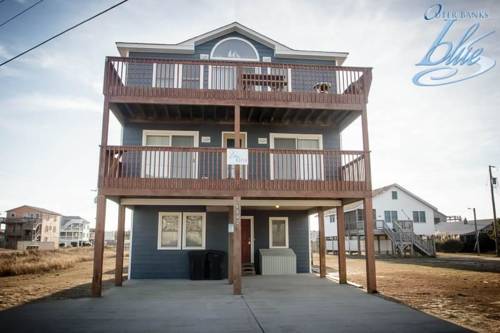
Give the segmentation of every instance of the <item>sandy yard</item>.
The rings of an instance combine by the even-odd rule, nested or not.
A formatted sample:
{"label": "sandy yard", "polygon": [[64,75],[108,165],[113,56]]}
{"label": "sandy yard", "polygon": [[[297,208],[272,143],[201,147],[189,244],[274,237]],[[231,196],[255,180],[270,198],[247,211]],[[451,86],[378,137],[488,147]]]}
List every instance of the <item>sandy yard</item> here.
{"label": "sandy yard", "polygon": [[[500,332],[500,259],[492,256],[478,258],[474,255],[460,255],[440,254],[435,258],[376,259],[376,269],[378,290],[381,295],[386,296],[430,314],[480,332]],[[365,259],[353,258],[347,258],[347,273],[349,281],[366,286],[365,277]],[[327,271],[336,273],[338,266],[337,256],[327,254]],[[316,254],[314,263],[318,264],[318,258]]]}
{"label": "sandy yard", "polygon": [[[480,332],[500,332],[500,260],[491,256],[478,258],[474,255],[456,255],[442,254],[435,258],[377,259],[376,267],[377,273],[378,289],[381,295],[386,296],[422,311]],[[71,267],[43,273],[0,277],[0,310],[5,309],[43,298],[74,298],[90,296],[90,287],[92,271],[92,247],[78,251],[78,256],[85,256]],[[348,258],[348,280],[365,286],[365,259]],[[103,287],[108,288],[113,285],[115,260],[115,251],[112,247],[105,250]],[[337,256],[327,255],[327,264],[329,272],[337,272]],[[127,255],[124,262],[126,273],[128,260]],[[314,263],[318,264],[318,258],[315,254]]]}
{"label": "sandy yard", "polygon": [[[14,276],[6,276],[0,277],[0,310],[9,308],[43,298],[74,298],[90,296],[90,286],[92,278],[93,256],[93,248],[86,248],[79,251],[79,256],[83,250],[86,257],[84,260],[75,263],[73,267],[37,274],[26,274]],[[104,255],[103,288],[108,288],[112,286],[114,282],[115,254],[114,248],[106,248]],[[128,257],[126,256],[124,262],[124,273],[127,272]]]}

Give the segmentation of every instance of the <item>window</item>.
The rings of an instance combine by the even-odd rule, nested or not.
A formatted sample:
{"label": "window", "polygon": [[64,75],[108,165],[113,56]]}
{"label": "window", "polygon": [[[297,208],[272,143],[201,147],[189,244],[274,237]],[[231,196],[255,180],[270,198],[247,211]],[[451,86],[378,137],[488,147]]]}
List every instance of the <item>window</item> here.
{"label": "window", "polygon": [[[323,149],[321,134],[300,134],[278,133],[270,133],[270,148],[278,150],[272,153],[270,162],[271,174],[271,179],[275,179],[286,180],[290,179],[295,180],[321,180],[324,178],[323,161],[323,155],[314,151]],[[310,152],[295,153],[282,150],[310,150]]]}
{"label": "window", "polygon": [[396,191],[392,191],[391,195],[392,193],[392,198],[393,200],[397,200],[398,198],[398,192]]}
{"label": "window", "polygon": [[160,213],[159,217],[158,236],[158,249],[181,249],[181,225],[182,221],[181,217],[181,213]]}
{"label": "window", "polygon": [[254,46],[249,42],[241,38],[235,37],[231,37],[222,40],[217,43],[213,48],[211,54],[211,59],[215,59],[224,60],[229,59],[233,60],[254,61],[259,61],[259,56],[258,52]]}
{"label": "window", "polygon": [[206,218],[205,213],[187,212],[183,213],[179,212],[163,212],[159,214],[158,237],[158,250],[203,249],[205,248],[206,230]]}
{"label": "window", "polygon": [[10,215],[10,217],[16,217],[16,213],[15,212],[11,212]]}
{"label": "window", "polygon": [[153,68],[154,76],[153,87],[170,88],[178,88],[178,81],[179,65],[175,64],[154,64],[155,67]]}
{"label": "window", "polygon": [[426,216],[425,211],[413,211],[413,222],[416,223],[426,223]]}
{"label": "window", "polygon": [[205,213],[183,213],[183,249],[205,249]]}
{"label": "window", "polygon": [[269,220],[269,248],[288,248],[289,244],[288,235],[288,217],[270,217]]}
{"label": "window", "polygon": [[329,215],[328,217],[329,219],[329,223],[335,223],[336,221],[336,216],[332,214],[333,215]]}
{"label": "window", "polygon": [[384,211],[384,221],[387,222],[393,222],[398,220],[398,218],[397,211]]}
{"label": "window", "polygon": [[[160,150],[154,151],[147,151],[142,154],[142,177],[149,178],[197,178],[198,167],[197,169],[197,159],[198,156],[196,152],[182,151],[166,151]],[[198,147],[198,131],[174,131],[152,130],[143,130],[143,146],[150,146],[181,147]]]}

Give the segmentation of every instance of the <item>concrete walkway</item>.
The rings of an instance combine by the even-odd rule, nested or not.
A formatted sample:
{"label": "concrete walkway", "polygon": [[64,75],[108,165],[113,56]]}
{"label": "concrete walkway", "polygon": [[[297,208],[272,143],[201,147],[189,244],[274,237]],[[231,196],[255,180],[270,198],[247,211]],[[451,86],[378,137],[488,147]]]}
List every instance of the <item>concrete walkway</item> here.
{"label": "concrete walkway", "polygon": [[293,276],[265,276],[245,277],[243,283],[245,296],[231,296],[232,288],[224,281],[150,280],[136,280],[125,283],[123,288],[110,288],[101,299],[86,298],[67,300],[38,302],[0,312],[0,325],[2,332],[282,332],[386,332],[390,331],[415,332],[467,332],[464,329],[407,307],[366,293],[354,287],[342,286],[309,274],[302,274]]}

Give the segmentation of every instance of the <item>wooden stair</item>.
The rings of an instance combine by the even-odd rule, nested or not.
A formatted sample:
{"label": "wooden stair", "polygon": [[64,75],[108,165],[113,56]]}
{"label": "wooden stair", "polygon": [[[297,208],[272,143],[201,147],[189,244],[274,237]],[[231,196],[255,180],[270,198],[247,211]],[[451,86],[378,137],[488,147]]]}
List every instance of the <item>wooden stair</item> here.
{"label": "wooden stair", "polygon": [[254,264],[252,263],[243,263],[242,266],[242,275],[245,276],[251,276],[256,275],[255,268]]}
{"label": "wooden stair", "polygon": [[[393,221],[391,228],[385,221],[383,224],[384,232],[392,241],[394,253],[400,256],[405,256],[407,252],[413,255],[415,250],[423,256],[435,257],[434,243],[424,240],[418,235],[416,235],[413,231],[412,221]],[[411,226],[410,228],[401,226],[404,223]]]}

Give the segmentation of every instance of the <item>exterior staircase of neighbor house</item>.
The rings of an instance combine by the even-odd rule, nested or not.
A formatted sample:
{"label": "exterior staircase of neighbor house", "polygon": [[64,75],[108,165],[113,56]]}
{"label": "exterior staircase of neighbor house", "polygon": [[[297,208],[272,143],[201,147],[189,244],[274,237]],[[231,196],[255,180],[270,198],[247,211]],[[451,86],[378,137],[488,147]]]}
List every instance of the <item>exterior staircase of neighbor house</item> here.
{"label": "exterior staircase of neighbor house", "polygon": [[255,268],[254,264],[252,263],[243,263],[242,266],[242,275],[245,276],[251,276],[256,275]]}
{"label": "exterior staircase of neighbor house", "polygon": [[33,220],[32,229],[32,237],[31,241],[40,241],[42,240],[41,236],[43,224],[42,226],[42,220],[37,218]]}
{"label": "exterior staircase of neighbor house", "polygon": [[415,251],[421,254],[421,255],[435,257],[435,252],[434,241],[431,239],[424,239],[420,236],[415,234],[413,231],[413,221],[394,221],[390,224],[384,221],[383,224],[383,229],[386,235],[391,239],[393,246],[393,252],[400,256],[404,256],[407,254],[413,255]]}

